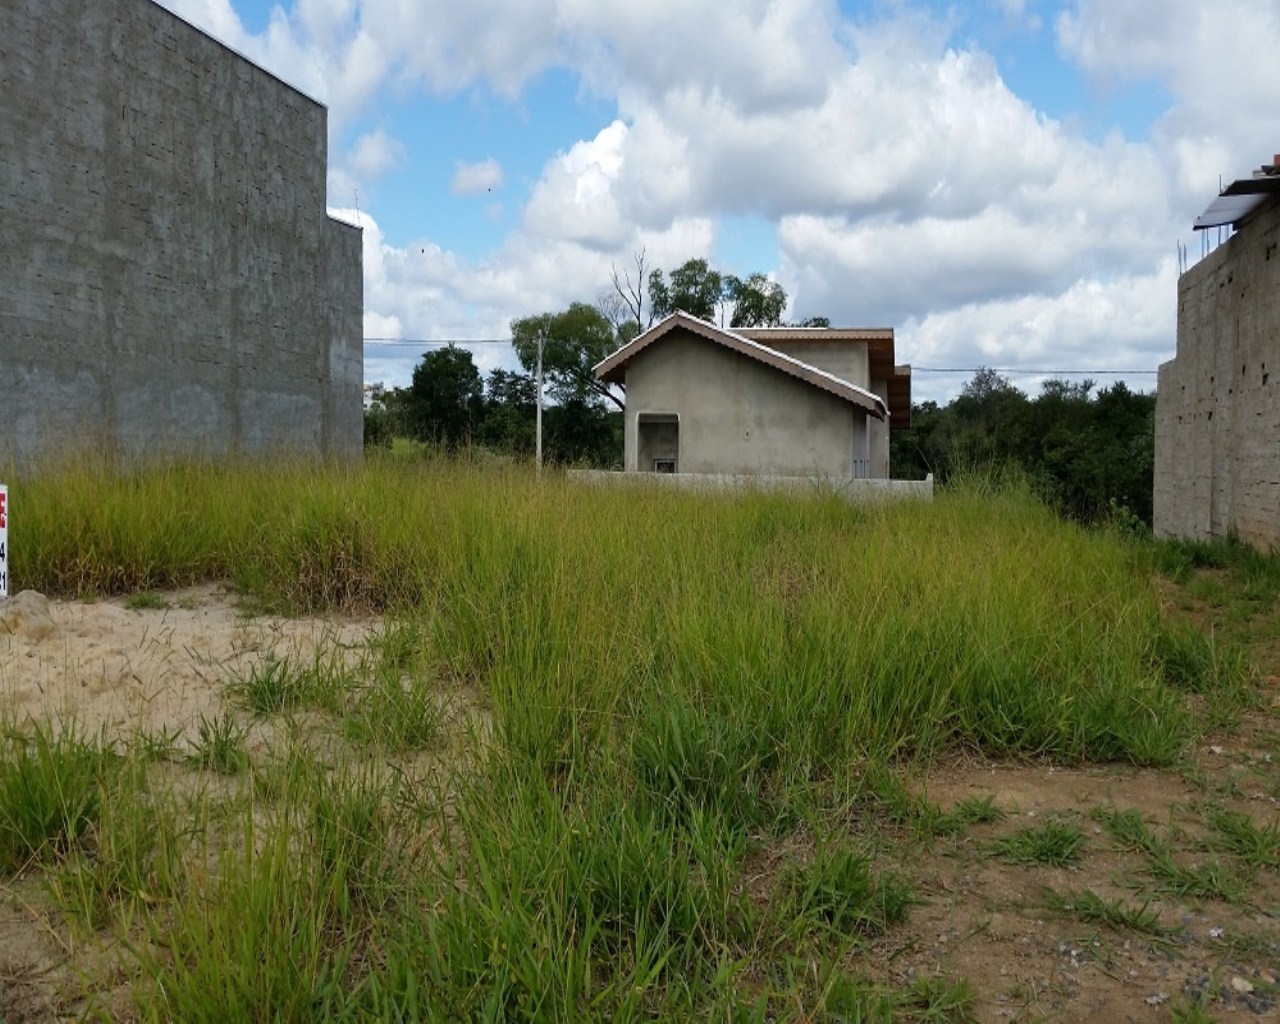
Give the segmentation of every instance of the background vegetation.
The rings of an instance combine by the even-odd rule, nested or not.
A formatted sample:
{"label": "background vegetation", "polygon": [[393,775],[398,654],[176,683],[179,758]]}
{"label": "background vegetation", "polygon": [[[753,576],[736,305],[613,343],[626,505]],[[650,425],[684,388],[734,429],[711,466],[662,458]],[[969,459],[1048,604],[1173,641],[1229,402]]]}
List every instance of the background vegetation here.
{"label": "background vegetation", "polygon": [[1152,517],[1155,395],[1134,393],[1122,382],[1096,391],[1092,381],[1046,380],[1038,397],[1030,398],[993,370],[981,370],[963,388],[960,395],[945,407],[929,402],[913,405],[911,429],[891,434],[891,467],[895,477],[920,480],[929,471],[943,484],[958,473],[1012,466],[1024,472],[1038,495],[1060,513],[1082,522],[1103,521],[1122,508],[1149,527]]}

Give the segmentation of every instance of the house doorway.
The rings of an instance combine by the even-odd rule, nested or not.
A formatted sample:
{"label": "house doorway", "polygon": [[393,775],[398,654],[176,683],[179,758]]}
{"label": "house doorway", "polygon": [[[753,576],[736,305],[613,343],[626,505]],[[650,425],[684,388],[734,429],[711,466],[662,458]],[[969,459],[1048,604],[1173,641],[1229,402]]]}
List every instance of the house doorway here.
{"label": "house doorway", "polygon": [[679,431],[679,414],[661,413],[639,413],[637,417],[637,470],[643,472],[678,473]]}

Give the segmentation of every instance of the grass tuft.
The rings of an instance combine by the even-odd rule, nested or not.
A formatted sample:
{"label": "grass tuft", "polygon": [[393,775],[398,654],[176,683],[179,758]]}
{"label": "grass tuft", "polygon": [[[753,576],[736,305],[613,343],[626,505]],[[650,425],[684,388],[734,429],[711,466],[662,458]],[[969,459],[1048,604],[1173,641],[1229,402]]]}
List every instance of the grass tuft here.
{"label": "grass tuft", "polygon": [[1253,871],[1263,868],[1280,869],[1280,821],[1274,820],[1265,825],[1259,826],[1250,815],[1214,806],[1209,812],[1208,820],[1219,846],[1241,860]]}
{"label": "grass tuft", "polygon": [[898,878],[873,873],[870,860],[845,847],[821,847],[807,866],[795,868],[787,877],[786,886],[789,891],[788,911],[796,920],[826,927],[842,935],[879,935],[905,919],[908,909],[917,901],[910,886]]}
{"label": "grass tuft", "polygon": [[1079,860],[1085,841],[1084,833],[1078,825],[1069,821],[1051,820],[1041,825],[1025,827],[995,841],[991,847],[992,852],[1012,863],[1060,867],[1075,863]]}
{"label": "grass tuft", "polygon": [[6,723],[2,725],[4,754],[0,759],[0,875],[12,875],[33,862],[54,860],[67,854],[91,831],[102,813],[103,783],[119,757],[111,748],[87,741],[74,726],[54,734],[50,726],[37,725],[29,735]]}
{"label": "grass tuft", "polygon": [[197,723],[197,735],[192,744],[190,759],[196,766],[226,775],[237,775],[249,766],[249,758],[246,745],[247,733],[231,712],[225,712],[210,718],[201,713]]}
{"label": "grass tuft", "polygon": [[130,610],[163,610],[170,608],[170,602],[161,595],[152,591],[141,591],[129,596],[125,601],[125,607]]}
{"label": "grass tuft", "polygon": [[1136,906],[1121,899],[1108,900],[1089,889],[1060,894],[1050,889],[1045,894],[1045,905],[1053,912],[1068,916],[1087,924],[1101,924],[1114,929],[1126,929],[1148,935],[1161,936],[1167,934],[1166,930],[1160,923],[1159,911],[1148,902]]}
{"label": "grass tuft", "polygon": [[950,979],[942,977],[923,977],[911,983],[904,1001],[911,1020],[936,1024],[969,1024],[978,1020],[976,1013],[977,995],[969,984],[962,979]]}

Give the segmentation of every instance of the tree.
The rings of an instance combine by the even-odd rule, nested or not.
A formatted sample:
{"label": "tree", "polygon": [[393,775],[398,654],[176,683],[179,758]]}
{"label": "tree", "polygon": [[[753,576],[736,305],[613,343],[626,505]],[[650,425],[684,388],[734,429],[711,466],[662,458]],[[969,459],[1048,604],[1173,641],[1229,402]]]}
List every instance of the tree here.
{"label": "tree", "polygon": [[724,278],[724,297],[734,304],[730,324],[731,328],[748,327],[771,327],[780,325],[787,298],[785,290],[777,283],[769,280],[764,274],[757,272],[751,274],[744,280],[732,275]]}
{"label": "tree", "polygon": [[664,317],[677,310],[710,322],[716,322],[718,309],[723,298],[723,276],[710,267],[706,259],[698,258],[689,260],[671,272],[669,285],[659,268],[651,272],[649,280],[650,303],[653,319]]}
{"label": "tree", "polygon": [[981,369],[946,408],[932,403],[913,404],[911,428],[891,433],[891,467],[896,478],[917,478],[930,471],[943,483],[958,469],[975,466],[1016,465],[1022,469],[1042,499],[1061,513],[1079,521],[1095,521],[1120,505],[1150,524],[1152,511],[1153,449],[1155,396],[1131,393],[1122,382],[1093,394],[1093,381],[1046,380],[1039,396],[1032,401],[995,370]]}
{"label": "tree", "polygon": [[494,450],[520,456],[532,455],[536,445],[535,421],[536,397],[536,383],[531,376],[495,368],[487,377],[484,415],[479,434],[481,441]]}
{"label": "tree", "polygon": [[611,267],[611,281],[616,295],[609,298],[615,299],[617,308],[625,312],[625,316],[612,317],[617,336],[623,344],[648,328],[654,322],[654,313],[651,301],[647,321],[644,312],[645,294],[646,249],[641,249],[633,258],[636,277],[632,279],[630,270],[624,267],[621,277],[616,267]]}
{"label": "tree", "polygon": [[548,408],[544,416],[544,455],[550,461],[565,464],[589,465],[600,468],[621,468],[623,451],[622,436],[622,415],[597,403],[590,403],[577,399],[572,399],[564,403]]}
{"label": "tree", "polygon": [[511,326],[514,347],[523,367],[530,373],[536,371],[539,336],[544,337],[543,370],[549,393],[557,402],[564,403],[575,400],[591,403],[608,400],[621,409],[624,403],[608,385],[596,380],[592,368],[617,347],[613,325],[597,307],[575,301],[568,309],[558,313],[547,313],[513,320]]}
{"label": "tree", "polygon": [[421,440],[440,442],[451,449],[469,441],[483,411],[481,379],[470,351],[451,345],[426,353],[415,369],[405,402],[410,434]]}
{"label": "tree", "polygon": [[992,368],[983,367],[962,387],[961,395],[951,404],[955,414],[949,417],[945,436],[950,443],[950,466],[979,467],[1016,460],[1022,451],[1027,424],[1027,398],[1013,383]]}
{"label": "tree", "polygon": [[381,403],[375,403],[370,409],[364,412],[363,445],[367,448],[390,448],[393,442],[394,434],[394,425],[392,413]]}

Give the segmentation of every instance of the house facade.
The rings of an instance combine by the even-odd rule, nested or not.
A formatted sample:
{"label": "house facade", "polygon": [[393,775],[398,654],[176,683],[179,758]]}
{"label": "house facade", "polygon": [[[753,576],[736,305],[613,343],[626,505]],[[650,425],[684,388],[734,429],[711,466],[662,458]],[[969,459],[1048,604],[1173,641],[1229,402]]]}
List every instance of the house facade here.
{"label": "house facade", "polygon": [[1155,428],[1154,529],[1158,536],[1206,540],[1234,535],[1264,550],[1280,546],[1280,160],[1227,188],[1195,224],[1201,230],[1232,224],[1236,233],[1178,279],[1177,348],[1175,358],[1159,367]]}
{"label": "house facade", "polygon": [[651,327],[595,367],[599,380],[625,385],[624,469],[631,473],[665,473],[753,477],[818,478],[830,480],[887,479],[889,472],[889,428],[910,425],[910,369],[893,365],[893,331],[804,328],[725,329],[679,312]]}

